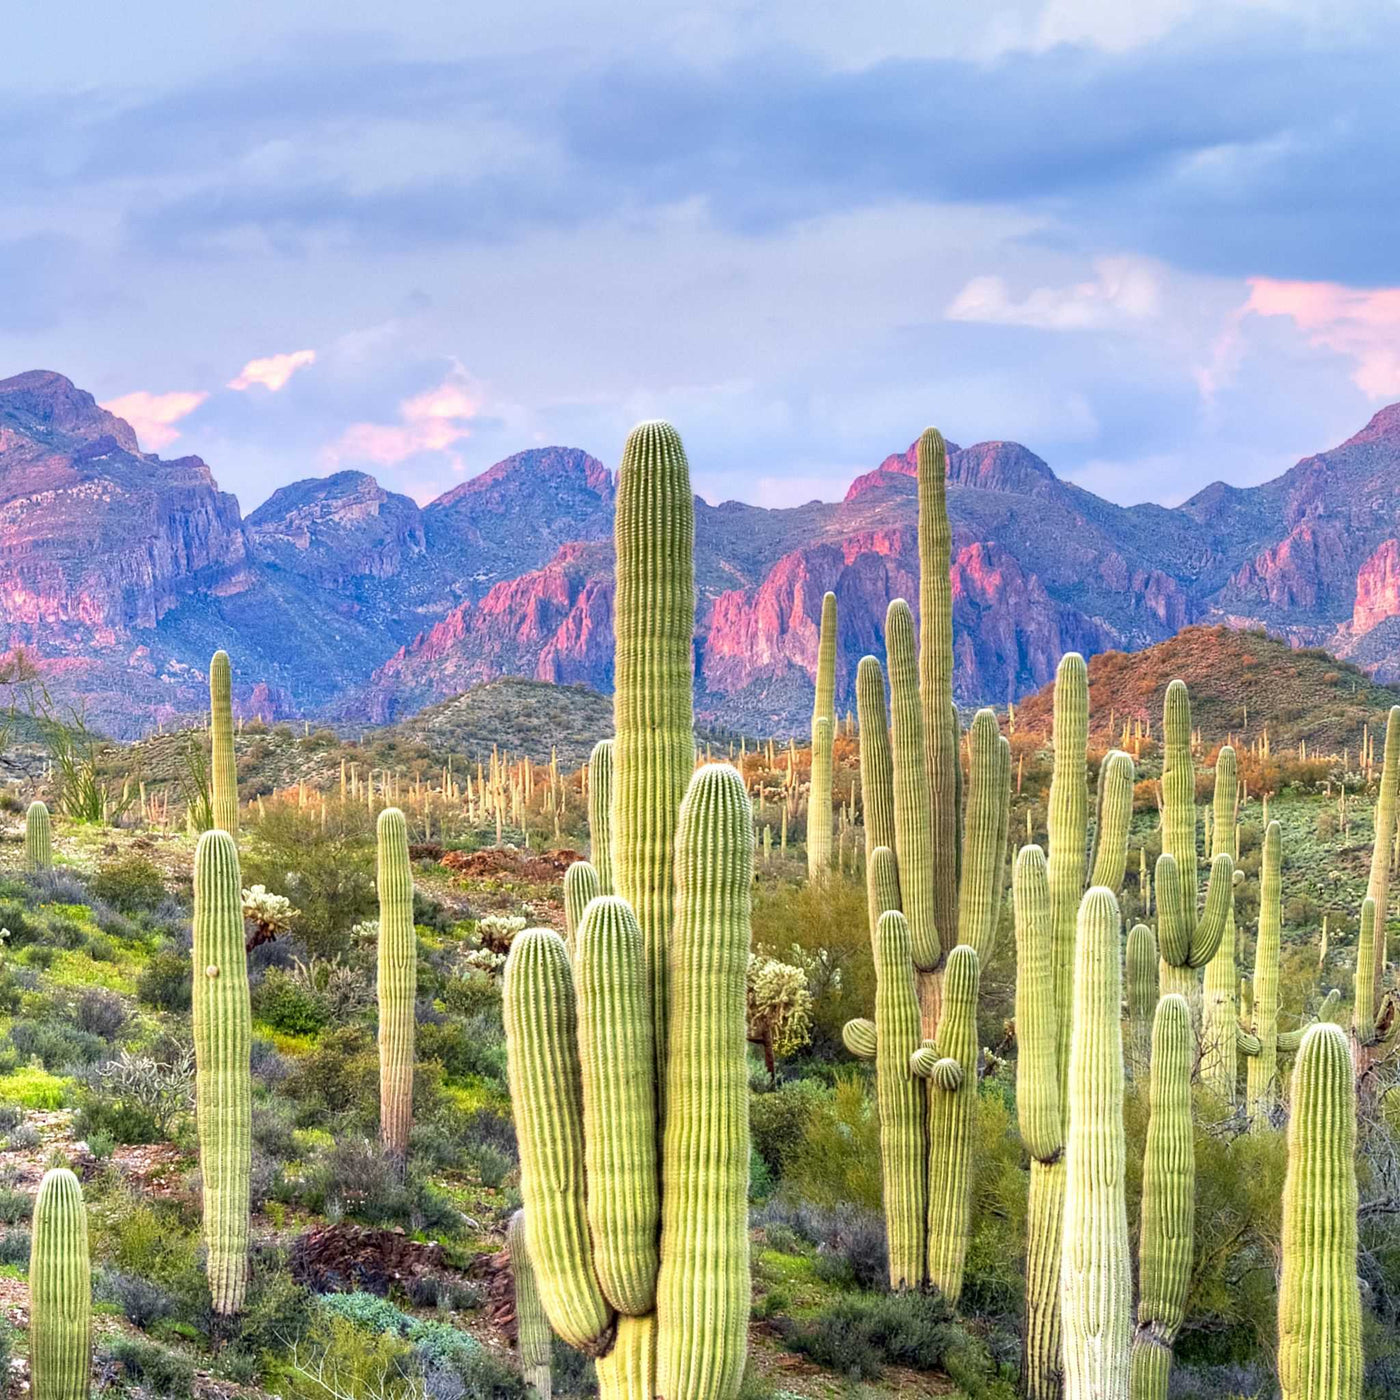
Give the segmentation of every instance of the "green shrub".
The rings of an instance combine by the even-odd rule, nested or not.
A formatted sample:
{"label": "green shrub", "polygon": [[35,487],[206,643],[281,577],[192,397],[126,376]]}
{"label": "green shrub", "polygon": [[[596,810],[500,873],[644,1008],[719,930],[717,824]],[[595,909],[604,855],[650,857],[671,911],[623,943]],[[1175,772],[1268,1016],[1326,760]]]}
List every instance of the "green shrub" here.
{"label": "green shrub", "polygon": [[166,893],[163,876],[158,868],[149,860],[139,855],[131,855],[102,867],[90,882],[90,889],[94,898],[101,900],[127,915],[154,909],[164,900]]}
{"label": "green shrub", "polygon": [[192,998],[192,970],[188,953],[168,949],[155,953],[138,976],[136,986],[137,998],[143,1003],[159,1010],[181,1013],[190,1011]]}
{"label": "green shrub", "polygon": [[254,990],[251,998],[254,1015],[270,1027],[288,1034],[315,1035],[331,1021],[330,1008],[325,999],[289,973],[279,968],[269,968]]}
{"label": "green shrub", "polygon": [[750,1125],[752,1144],[774,1179],[779,1181],[784,1177],[789,1163],[799,1151],[808,1126],[814,1115],[825,1110],[832,1100],[832,1091],[811,1080],[799,1079],[778,1085],[773,1091],[752,1093],[750,1097]]}
{"label": "green shrub", "polygon": [[787,1347],[818,1364],[855,1380],[878,1380],[886,1363],[926,1372],[943,1369],[949,1354],[966,1349],[967,1339],[947,1302],[938,1294],[913,1292],[900,1294],[860,1294],[844,1297],[816,1317],[802,1322],[779,1320],[778,1329]]}
{"label": "green shrub", "polygon": [[784,1194],[816,1206],[831,1207],[848,1203],[879,1211],[882,1199],[878,1119],[862,1079],[854,1073],[839,1078],[830,1096],[815,1104],[797,1146],[788,1161],[784,1178]]}
{"label": "green shrub", "polygon": [[150,1395],[178,1400],[191,1395],[194,1376],[194,1365],[183,1356],[157,1344],[129,1337],[115,1337],[102,1349],[101,1359],[118,1368],[125,1379]]}

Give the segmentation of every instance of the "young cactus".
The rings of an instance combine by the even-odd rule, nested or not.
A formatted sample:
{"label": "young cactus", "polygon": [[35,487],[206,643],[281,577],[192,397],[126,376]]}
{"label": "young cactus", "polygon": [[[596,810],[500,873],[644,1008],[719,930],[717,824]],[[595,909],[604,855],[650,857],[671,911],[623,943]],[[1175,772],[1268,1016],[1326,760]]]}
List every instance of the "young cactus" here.
{"label": "young cactus", "polygon": [[612,832],[611,828],[614,778],[613,739],[604,739],[597,743],[591,753],[588,768],[588,810],[590,834],[590,860],[596,872],[601,894],[613,894]]}
{"label": "young cactus", "polygon": [[511,1265],[515,1306],[517,1351],[524,1384],[537,1400],[551,1400],[552,1390],[551,1358],[552,1333],[540,1299],[533,1266],[530,1260],[524,1210],[518,1210],[511,1216],[507,1229],[507,1244]]}
{"label": "young cactus", "polygon": [[811,738],[812,746],[811,773],[807,830],[808,877],[812,881],[824,880],[830,872],[832,853],[832,825],[833,749],[836,723],[835,706],[835,679],[837,636],[837,601],[834,593],[828,592],[823,597]]}
{"label": "young cactus", "polygon": [[1079,914],[1074,973],[1073,1023],[1068,1084],[1068,1123],[1061,1279],[1065,1400],[1127,1400],[1131,1341],[1131,1269],[1125,1195],[1124,1079],[1120,1017],[1121,975],[1118,904],[1110,889],[1095,887],[1085,895]]}
{"label": "young cactus", "polygon": [[857,710],[860,733],[860,777],[866,850],[867,905],[872,945],[878,963],[877,934],[879,919],[884,912],[901,908],[895,852],[896,838],[893,775],[884,675],[877,658],[865,655],[858,664],[856,680]]}
{"label": "young cactus", "polygon": [[587,861],[575,861],[566,870],[563,882],[563,897],[565,920],[565,939],[571,958],[574,954],[576,934],[591,901],[604,893],[598,871],[592,863]]}
{"label": "young cactus", "polygon": [[[1238,1077],[1237,1030],[1239,1014],[1234,911],[1231,899],[1218,949],[1205,968],[1203,989],[1201,1082],[1226,1104],[1234,1104]],[[1212,857],[1222,854],[1238,859],[1236,798],[1238,789],[1235,752],[1227,745],[1218,751],[1211,832]]]}
{"label": "young cactus", "polygon": [[1267,1126],[1277,1102],[1278,1011],[1279,997],[1279,961],[1281,926],[1281,828],[1277,820],[1269,823],[1264,839],[1260,879],[1259,918],[1251,999],[1252,1017],[1239,1044],[1246,1057],[1246,1114],[1254,1132]]}
{"label": "young cactus", "polygon": [[1288,1163],[1282,1202],[1282,1263],[1278,1301],[1278,1371],[1283,1400],[1360,1400],[1363,1378],[1360,1300],[1357,1267],[1356,1103],[1353,1062],[1345,1034],[1335,1025],[1321,1022],[1306,1031],[1293,1070],[1288,1131]]}
{"label": "young cactus", "polygon": [[86,1400],[90,1392],[91,1348],[91,1287],[87,1219],[81,1188],[76,1176],[64,1167],[46,1171],[33,1208],[29,1273],[30,1314],[29,1347],[31,1393],[35,1400]]}
{"label": "young cactus", "polygon": [[196,1066],[196,1104],[208,1278],[215,1313],[236,1314],[242,1307],[247,1279],[251,1159],[251,1015],[242,912],[241,877],[237,849],[230,833],[219,830],[203,833],[196,848],[194,877],[192,1018]]}
{"label": "young cactus", "polygon": [[215,651],[211,660],[209,674],[211,710],[211,810],[214,829],[225,831],[237,840],[239,832],[239,808],[237,772],[234,750],[231,693],[231,671],[229,657],[224,650]]}
{"label": "young cactus", "polygon": [[1183,1321],[1193,1256],[1195,1165],[1191,1101],[1191,1076],[1195,1052],[1189,1009],[1183,997],[1173,992],[1159,1001],[1153,1022],[1150,1093],[1150,1114],[1143,1169],[1137,1325],[1131,1359],[1131,1400],[1166,1400],[1172,1360],[1172,1345]]}
{"label": "young cactus", "polygon": [[1134,1077],[1147,1073],[1150,1064],[1153,1022],[1159,998],[1159,957],[1155,935],[1147,924],[1137,924],[1129,931],[1125,959],[1125,988],[1128,1017],[1128,1069]]}
{"label": "young cactus", "polygon": [[26,871],[32,873],[46,871],[52,868],[52,843],[50,814],[45,803],[36,799],[28,807],[26,817],[25,847],[24,858]]}
{"label": "young cactus", "polygon": [[379,916],[377,987],[379,1020],[381,1140],[386,1150],[400,1162],[406,1160],[412,1123],[417,965],[417,943],[413,917],[413,882],[409,858],[407,827],[403,813],[395,807],[382,810],[377,821],[377,878]]}

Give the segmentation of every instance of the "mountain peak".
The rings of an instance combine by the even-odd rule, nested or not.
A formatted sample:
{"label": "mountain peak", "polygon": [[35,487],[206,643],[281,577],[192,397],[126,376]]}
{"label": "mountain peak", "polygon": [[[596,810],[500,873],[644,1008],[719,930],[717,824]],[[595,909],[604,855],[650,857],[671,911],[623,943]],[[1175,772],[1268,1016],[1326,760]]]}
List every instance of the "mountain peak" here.
{"label": "mountain peak", "polygon": [[1347,440],[1342,446],[1385,440],[1394,440],[1400,443],[1400,403],[1393,403],[1377,411],[1364,428]]}
{"label": "mountain peak", "polygon": [[65,376],[54,371],[32,370],[0,381],[0,424],[44,445],[70,444],[76,441],[89,442],[105,437],[112,438],[120,448],[134,454],[140,451],[135,432],[127,422],[98,405],[92,394],[78,388]]}
{"label": "mountain peak", "polygon": [[452,507],[467,498],[495,492],[497,488],[514,489],[533,488],[547,482],[557,486],[571,485],[589,490],[606,500],[611,500],[613,493],[612,475],[603,463],[581,449],[559,446],[547,446],[518,452],[496,463],[477,476],[453,488],[429,504],[429,510]]}
{"label": "mountain peak", "polygon": [[[977,443],[963,449],[951,441],[946,443],[948,458],[947,478],[950,484],[986,490],[1034,495],[1058,481],[1051,469],[1043,460],[1019,443],[998,440]],[[918,444],[917,439],[905,452],[888,456],[878,468],[857,478],[848,490],[845,500],[849,502],[868,490],[888,484],[891,476],[918,477]]]}

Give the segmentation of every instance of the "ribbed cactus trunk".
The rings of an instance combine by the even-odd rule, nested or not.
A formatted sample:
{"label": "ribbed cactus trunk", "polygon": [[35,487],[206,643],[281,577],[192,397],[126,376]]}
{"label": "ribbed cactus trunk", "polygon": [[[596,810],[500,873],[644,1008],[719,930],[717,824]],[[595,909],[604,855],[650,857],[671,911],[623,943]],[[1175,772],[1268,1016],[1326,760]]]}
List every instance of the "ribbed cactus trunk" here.
{"label": "ribbed cactus trunk", "polygon": [[[1227,1105],[1235,1102],[1238,1077],[1237,1030],[1239,1018],[1235,923],[1232,898],[1218,949],[1205,968],[1203,991],[1201,1077],[1203,1084]],[[1217,757],[1212,826],[1212,858],[1224,854],[1237,861],[1237,793],[1236,758],[1233,748],[1222,746]]]}
{"label": "ribbed cactus trunk", "polygon": [[641,926],[651,980],[658,1087],[664,1089],[666,1077],[669,948],[674,902],[674,847],[679,809],[694,767],[692,683],[695,606],[693,553],[694,507],[687,459],[679,436],[669,424],[649,421],[629,433],[618,475],[616,514],[615,695],[614,793],[612,819],[615,891],[631,905]]}
{"label": "ribbed cactus trunk", "polygon": [[1124,1079],[1120,1011],[1122,990],[1119,910],[1112,892],[1095,886],[1084,898],[1079,915],[1074,970],[1073,1020],[1068,1083],[1068,1122],[1061,1278],[1065,1400],[1128,1400],[1131,1336],[1131,1270],[1125,1191]]}
{"label": "ribbed cactus trunk", "polygon": [[983,709],[976,714],[970,733],[970,759],[956,943],[971,947],[983,962],[992,956],[997,935],[1006,871],[1007,824],[1009,817],[1010,749],[1008,741],[1002,736],[993,710]]}
{"label": "ribbed cactus trunk", "polygon": [[25,848],[24,852],[25,870],[31,873],[46,871],[52,868],[52,842],[50,814],[44,802],[36,800],[29,805],[26,815]]}
{"label": "ribbed cactus trunk", "polygon": [[832,806],[833,752],[836,723],[835,704],[835,678],[837,639],[837,601],[834,593],[828,592],[823,596],[811,737],[812,751],[807,830],[808,877],[813,881],[825,879],[830,871],[832,852],[833,813]]}
{"label": "ribbed cactus trunk", "polygon": [[1353,1064],[1345,1035],[1337,1026],[1323,1023],[1311,1027],[1304,1035],[1293,1070],[1288,1135],[1288,1164],[1282,1203],[1282,1265],[1278,1299],[1279,1377],[1283,1400],[1360,1400],[1364,1370],[1357,1260],[1356,1104]]}
{"label": "ribbed cactus trunk", "polygon": [[605,738],[597,743],[591,753],[588,768],[588,808],[590,835],[590,861],[597,875],[600,894],[613,894],[612,811],[614,784],[614,740]]}
{"label": "ribbed cactus trunk", "polygon": [[[865,655],[858,664],[856,676],[857,715],[860,733],[860,776],[865,844],[868,912],[873,950],[876,946],[879,918],[887,909],[900,909],[897,866],[894,857],[896,838],[893,767],[884,676],[878,659]],[[885,850],[886,868],[876,871],[875,851]]]}
{"label": "ribbed cactus trunk", "polygon": [[1400,788],[1400,706],[1392,706],[1387,721],[1381,782],[1376,805],[1372,856],[1366,897],[1375,905],[1374,954],[1371,967],[1372,987],[1372,1017],[1379,1013],[1387,951],[1387,931],[1391,866],[1397,822],[1397,792]]}
{"label": "ribbed cactus trunk", "polygon": [[377,986],[379,1023],[380,1097],[380,1136],[385,1149],[401,1163],[406,1160],[412,1123],[417,965],[416,935],[413,917],[413,881],[409,858],[407,824],[401,810],[386,807],[377,820],[377,884],[379,907]]}
{"label": "ribbed cactus trunk", "polygon": [[1246,1057],[1246,1113],[1253,1132],[1267,1127],[1277,1103],[1279,972],[1281,926],[1281,827],[1275,820],[1266,829],[1263,847],[1260,880],[1259,917],[1252,990],[1252,1024],[1247,1028],[1257,1040],[1258,1050]]}
{"label": "ribbed cactus trunk", "polygon": [[697,770],[681,808],[676,861],[676,913],[670,961],[671,1010],[662,1177],[661,1267],[657,1291],[657,1364],[659,1393],[668,1400],[712,1400],[737,1394],[746,1361],[750,1289],[747,1200],[749,1157],[746,990],[753,853],[752,810],[742,777],[731,766],[713,765]]}
{"label": "ribbed cactus trunk", "polygon": [[575,953],[576,935],[589,904],[603,893],[599,873],[590,861],[575,861],[566,870],[563,882],[563,899],[565,919],[565,940],[572,959]]}
{"label": "ribbed cactus trunk", "polygon": [[1137,1325],[1131,1360],[1131,1400],[1166,1400],[1172,1361],[1172,1346],[1183,1321],[1193,1259],[1195,1165],[1190,1078],[1196,1053],[1188,1005],[1178,994],[1169,994],[1158,1003],[1153,1026],[1150,1091],[1150,1114],[1143,1169]]}
{"label": "ribbed cactus trunk", "polygon": [[1150,1066],[1153,1020],[1159,1000],[1159,957],[1155,935],[1147,924],[1137,924],[1128,934],[1125,959],[1125,992],[1128,1016],[1127,1063],[1129,1071],[1135,1078],[1146,1074]]}
{"label": "ribbed cactus trunk", "polygon": [[941,1013],[936,1040],[914,1055],[915,1073],[927,1080],[928,1164],[928,1280],[954,1305],[961,1296],[967,1250],[971,1236],[971,1152],[979,1050],[976,1025],[980,974],[979,957],[973,948],[959,944],[948,956],[944,975]]}
{"label": "ribbed cactus trunk", "polygon": [[552,1390],[551,1358],[552,1332],[540,1299],[534,1270],[529,1254],[524,1210],[517,1210],[511,1217],[507,1230],[507,1244],[511,1263],[515,1308],[517,1353],[524,1383],[537,1400],[551,1400]]}
{"label": "ribbed cactus trunk", "polygon": [[228,654],[221,649],[212,656],[209,674],[211,710],[211,810],[215,830],[226,831],[236,839],[239,833],[239,808],[237,772],[234,748],[231,695],[231,669]]}
{"label": "ribbed cactus trunk", "polygon": [[29,1347],[30,1393],[34,1400],[86,1400],[90,1392],[91,1350],[91,1279],[86,1211],[78,1178],[64,1167],[48,1170],[41,1183],[33,1209],[29,1271]]}
{"label": "ribbed cactus trunk", "polygon": [[1357,949],[1352,1026],[1357,1048],[1358,1071],[1362,1068],[1365,1061],[1365,1052],[1374,1044],[1376,1037],[1376,1025],[1374,987],[1374,967],[1377,954],[1376,941],[1376,905],[1369,897],[1363,901]]}
{"label": "ribbed cactus trunk", "polygon": [[218,829],[201,835],[196,851],[194,877],[192,1021],[196,1062],[196,1104],[208,1278],[215,1313],[234,1314],[241,1310],[247,1283],[251,1158],[251,1015],[242,912],[241,877],[237,851],[232,835]]}

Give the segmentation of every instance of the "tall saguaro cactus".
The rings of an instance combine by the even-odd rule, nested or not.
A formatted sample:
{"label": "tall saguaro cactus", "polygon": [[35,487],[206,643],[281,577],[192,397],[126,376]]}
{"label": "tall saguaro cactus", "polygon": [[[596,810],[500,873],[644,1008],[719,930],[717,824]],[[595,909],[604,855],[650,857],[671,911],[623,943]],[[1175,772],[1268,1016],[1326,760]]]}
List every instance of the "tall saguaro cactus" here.
{"label": "tall saguaro cactus", "polygon": [[[1387,927],[1389,908],[1389,892],[1398,807],[1397,794],[1400,789],[1400,706],[1393,706],[1389,712],[1386,729],[1382,774],[1376,807],[1372,857],[1366,897],[1374,904],[1374,945],[1370,964],[1371,990],[1370,1018],[1373,1024],[1379,1014],[1387,955]],[[1370,1049],[1370,1043],[1361,1045],[1363,1051]],[[1362,1053],[1363,1064],[1370,1057]]]}
{"label": "tall saguaro cactus", "polygon": [[537,1400],[552,1400],[551,1356],[552,1333],[540,1299],[533,1265],[529,1254],[524,1210],[518,1210],[511,1216],[507,1229],[507,1244],[511,1265],[515,1306],[517,1351],[523,1380]]}
{"label": "tall saguaro cactus", "polygon": [[1189,1009],[1181,995],[1172,993],[1158,1003],[1153,1025],[1149,1122],[1143,1168],[1138,1311],[1131,1361],[1131,1400],[1166,1400],[1172,1360],[1172,1345],[1183,1321],[1193,1258],[1195,1178],[1194,1140],[1191,1113],[1191,1075],[1195,1051]]}
{"label": "tall saguaro cactus", "polygon": [[[881,915],[888,909],[900,909],[897,866],[894,855],[896,840],[893,769],[884,677],[878,658],[866,655],[859,662],[856,675],[857,714],[860,734],[860,777],[866,849],[867,903],[873,949]],[[876,861],[876,851],[884,851],[880,861]]]}
{"label": "tall saguaro cactus", "polygon": [[1131,1273],[1125,1194],[1124,1080],[1120,1015],[1121,975],[1118,904],[1110,889],[1095,887],[1084,898],[1079,913],[1074,972],[1073,1024],[1068,1082],[1068,1123],[1061,1281],[1064,1346],[1064,1394],[1067,1400],[1126,1400],[1129,1394]]}
{"label": "tall saguaro cactus", "polygon": [[824,880],[831,870],[833,814],[832,808],[833,752],[836,722],[835,705],[835,680],[837,637],[837,601],[834,593],[826,592],[822,605],[811,739],[812,745],[811,774],[807,828],[808,880]]}
{"label": "tall saguaro cactus", "polygon": [[215,652],[211,660],[209,674],[211,710],[211,812],[214,829],[225,831],[236,839],[239,833],[239,807],[237,774],[233,735],[230,661],[226,651],[220,650]]}
{"label": "tall saguaro cactus", "polygon": [[1345,1034],[1335,1025],[1320,1022],[1306,1031],[1293,1069],[1288,1132],[1288,1164],[1282,1203],[1282,1264],[1278,1303],[1278,1368],[1283,1400],[1360,1400],[1363,1378],[1360,1301],[1357,1268],[1356,1104],[1353,1063]]}
{"label": "tall saguaro cactus", "polygon": [[1147,924],[1137,924],[1129,931],[1125,957],[1125,992],[1128,1017],[1128,1066],[1133,1077],[1146,1073],[1150,1063],[1154,1017],[1159,998],[1159,960],[1155,934]]}
{"label": "tall saguaro cactus", "polygon": [[[1239,1014],[1234,907],[1231,897],[1218,949],[1205,967],[1203,991],[1201,1076],[1204,1084],[1223,1102],[1234,1104],[1238,1077],[1237,1033]],[[1225,853],[1233,863],[1238,861],[1236,756],[1232,747],[1223,746],[1217,756],[1211,832],[1212,858]]]}
{"label": "tall saguaro cactus", "polygon": [[215,1313],[234,1314],[242,1308],[247,1279],[251,1163],[251,1015],[242,912],[241,877],[237,849],[231,834],[217,830],[203,833],[196,849],[194,878],[192,1018],[196,1064],[196,1107],[208,1277]]}
{"label": "tall saguaro cactus", "polygon": [[35,1400],[86,1400],[90,1392],[91,1348],[91,1278],[86,1211],[78,1178],[65,1167],[48,1170],[41,1183],[33,1209],[29,1274],[30,1313],[29,1348],[31,1392]]}
{"label": "tall saguaro cactus", "polygon": [[407,826],[403,813],[398,808],[385,808],[377,819],[377,882],[379,909],[377,988],[379,1020],[381,1139],[386,1150],[401,1162],[406,1159],[412,1122],[417,958],[416,937],[413,915],[413,881],[409,858]]}
{"label": "tall saguaro cactus", "polygon": [[614,739],[603,739],[597,743],[591,753],[588,768],[588,783],[590,842],[590,860],[597,874],[600,894],[611,894],[613,890],[612,835],[613,769]]}
{"label": "tall saguaro cactus", "polygon": [[1256,1131],[1266,1126],[1277,1101],[1279,962],[1281,930],[1281,826],[1273,820],[1265,831],[1260,878],[1259,920],[1251,998],[1252,1017],[1242,1047],[1246,1054],[1246,1113],[1252,1127]]}
{"label": "tall saguaro cactus", "polygon": [[50,815],[46,804],[38,799],[29,804],[26,815],[25,849],[24,856],[26,872],[34,873],[49,870],[53,864],[51,825]]}
{"label": "tall saguaro cactus", "polygon": [[575,861],[566,870],[563,882],[563,897],[566,931],[566,942],[572,958],[575,948],[575,938],[589,904],[603,893],[600,877],[594,865],[588,861]]}

